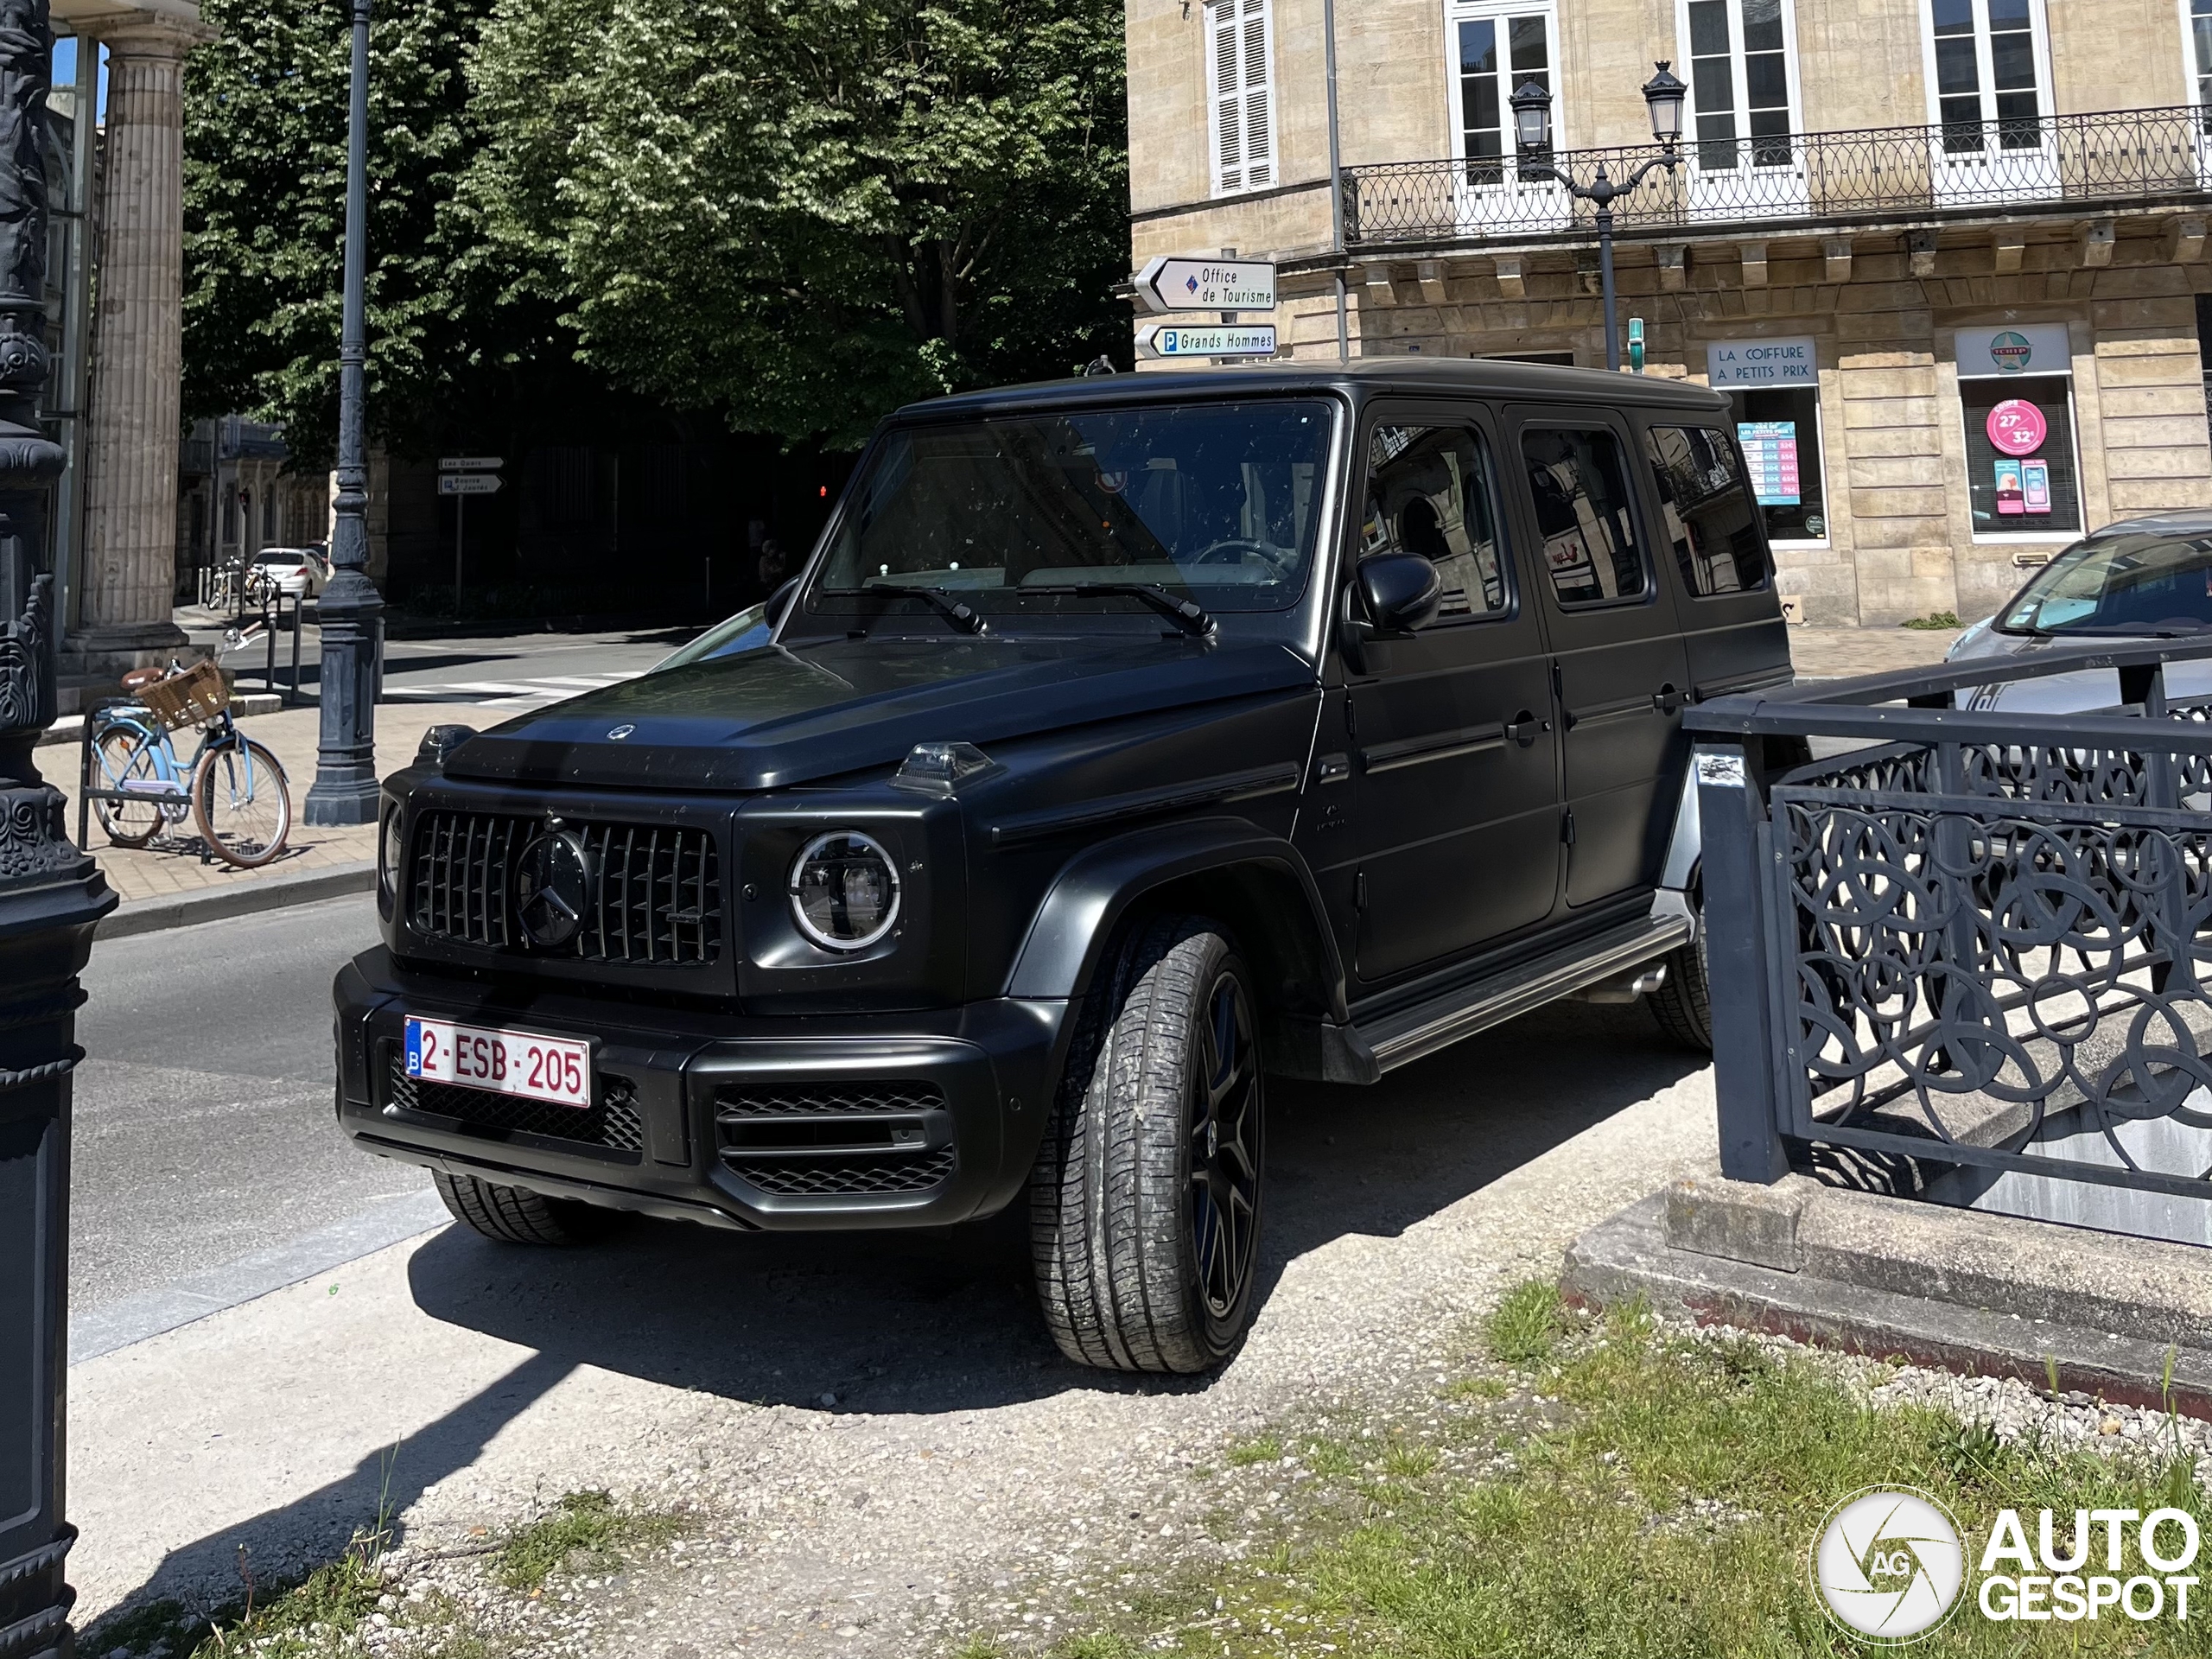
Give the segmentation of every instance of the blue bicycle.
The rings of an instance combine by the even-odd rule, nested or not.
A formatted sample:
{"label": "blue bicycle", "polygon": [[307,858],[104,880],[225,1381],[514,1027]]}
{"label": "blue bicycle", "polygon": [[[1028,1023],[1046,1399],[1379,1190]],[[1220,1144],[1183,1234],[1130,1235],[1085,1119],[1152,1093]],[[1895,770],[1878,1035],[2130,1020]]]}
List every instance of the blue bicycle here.
{"label": "blue bicycle", "polygon": [[[286,772],[269,749],[239,732],[230,714],[228,688],[217,659],[188,666],[173,661],[168,670],[139,670],[124,679],[131,701],[100,704],[91,712],[90,751],[98,757],[99,786],[89,790],[99,823],[114,845],[143,849],[168,827],[191,817],[208,851],[233,865],[248,869],[268,864],[283,852],[292,819]],[[171,734],[196,724],[200,738],[188,764],[181,764]],[[256,636],[227,631],[219,657]]]}

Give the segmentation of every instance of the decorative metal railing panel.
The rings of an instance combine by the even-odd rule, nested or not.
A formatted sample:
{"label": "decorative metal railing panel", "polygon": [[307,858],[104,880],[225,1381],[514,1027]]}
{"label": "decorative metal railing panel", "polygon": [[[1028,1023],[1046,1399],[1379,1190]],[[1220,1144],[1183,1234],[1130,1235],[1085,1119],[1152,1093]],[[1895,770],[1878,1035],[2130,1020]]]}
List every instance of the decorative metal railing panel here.
{"label": "decorative metal railing panel", "polygon": [[[2166,706],[2161,660],[2212,657],[2207,642],[2074,650],[1715,701],[1686,717],[1697,741],[1725,1165],[1748,1179],[1772,1179],[1789,1147],[1845,1147],[1911,1160],[1926,1174],[1962,1166],[2212,1199],[2212,708]],[[2007,715],[1956,706],[1978,683],[2117,666],[2128,705],[2101,711]],[[1834,756],[1771,775],[1763,765],[1771,742],[1860,739]]]}
{"label": "decorative metal railing panel", "polygon": [[[2073,208],[2212,196],[2212,105],[1684,143],[1680,168],[1656,170],[1612,209],[1621,231],[1758,225],[1770,220],[1834,222],[2048,205]],[[1618,181],[1662,152],[1649,144],[1551,153],[1541,158],[1483,156],[1347,168],[1343,182],[1347,245],[1360,249],[1403,243],[1514,241],[1554,233],[1594,234],[1593,209],[1560,187],[1560,175],[1586,185],[1601,166]]]}

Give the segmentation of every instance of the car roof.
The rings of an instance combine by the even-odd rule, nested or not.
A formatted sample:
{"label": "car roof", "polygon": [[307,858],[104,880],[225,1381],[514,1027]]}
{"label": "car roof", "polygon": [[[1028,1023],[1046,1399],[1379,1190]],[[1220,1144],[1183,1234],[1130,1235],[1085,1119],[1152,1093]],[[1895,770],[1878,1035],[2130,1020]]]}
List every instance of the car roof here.
{"label": "car roof", "polygon": [[1274,361],[1235,369],[1174,370],[1081,377],[969,391],[908,405],[893,418],[925,420],[1118,404],[1188,401],[1334,391],[1362,402],[1382,396],[1474,395],[1536,402],[1554,401],[1681,410],[1710,416],[1723,413],[1730,407],[1725,395],[1687,382],[1495,359],[1431,359],[1409,356],[1310,364]]}
{"label": "car roof", "polygon": [[2212,535],[2212,509],[2190,509],[2138,515],[2104,525],[2094,531],[2089,539],[2099,540],[2125,535],[2151,534],[2184,537]]}

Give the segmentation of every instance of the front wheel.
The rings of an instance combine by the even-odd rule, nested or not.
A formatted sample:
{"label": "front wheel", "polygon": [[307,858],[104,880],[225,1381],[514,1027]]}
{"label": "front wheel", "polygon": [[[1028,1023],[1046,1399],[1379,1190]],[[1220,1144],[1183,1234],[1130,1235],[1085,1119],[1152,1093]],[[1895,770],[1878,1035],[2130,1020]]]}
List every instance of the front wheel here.
{"label": "front wheel", "polygon": [[1713,1039],[1706,935],[1701,914],[1697,938],[1668,955],[1665,982],[1647,998],[1653,1017],[1664,1033],[1686,1048],[1710,1053]]}
{"label": "front wheel", "polygon": [[209,848],[226,861],[239,868],[252,868],[266,865],[282,854],[288,838],[292,815],[287,780],[281,765],[266,748],[254,741],[238,736],[209,750],[201,759],[192,779],[192,805],[196,827]]}
{"label": "front wheel", "polygon": [[613,1218],[608,1212],[582,1202],[550,1198],[524,1189],[499,1185],[472,1177],[435,1173],[433,1179],[442,1200],[454,1217],[483,1236],[505,1243],[567,1248],[597,1242],[610,1230]]}
{"label": "front wheel", "polygon": [[1249,1319],[1260,1228],[1264,1116],[1263,1070],[1249,973],[1220,925],[1200,917],[1160,917],[1140,924],[1093,986],[1031,1184],[1033,1255],[1046,1318],[1063,1353],[1084,1364],[1123,1370],[1188,1373],[1211,1369],[1233,1351]]}

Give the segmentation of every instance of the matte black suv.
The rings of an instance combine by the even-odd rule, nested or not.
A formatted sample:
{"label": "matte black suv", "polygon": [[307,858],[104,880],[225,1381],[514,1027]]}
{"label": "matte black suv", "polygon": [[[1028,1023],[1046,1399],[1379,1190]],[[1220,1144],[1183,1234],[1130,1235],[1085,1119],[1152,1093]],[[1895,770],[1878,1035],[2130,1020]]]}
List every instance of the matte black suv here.
{"label": "matte black suv", "polygon": [[442,728],[385,787],[380,889],[385,940],[337,979],[340,1125],[363,1148],[430,1166],[454,1215],[493,1238],[575,1242],[609,1208],[747,1229],[920,1227],[985,1217],[1027,1195],[1046,1317],[1069,1356],[1100,1366],[1190,1372],[1222,1359],[1248,1322],[1262,1204],[1264,1077],[1359,1084],[1550,999],[1649,997],[1663,1026],[1694,1044],[1708,1034],[1697,927],[1695,805],[1677,713],[1693,699],[1786,681],[1791,671],[1764,534],[1721,396],[1685,385],[1505,363],[1392,361],[1078,380],[950,398],[902,410],[874,438],[779,619],[737,618],[644,677],[477,733]]}

